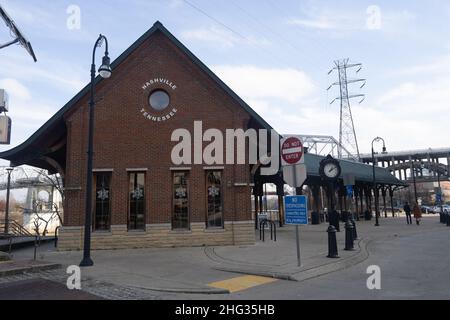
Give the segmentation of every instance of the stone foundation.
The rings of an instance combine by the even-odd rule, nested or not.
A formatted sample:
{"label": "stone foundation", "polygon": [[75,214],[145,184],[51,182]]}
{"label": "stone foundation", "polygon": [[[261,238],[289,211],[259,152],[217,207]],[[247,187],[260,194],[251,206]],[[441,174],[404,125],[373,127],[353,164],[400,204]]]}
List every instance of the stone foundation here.
{"label": "stone foundation", "polygon": [[[207,229],[204,223],[191,223],[191,230],[181,231],[175,231],[171,229],[171,224],[161,224],[147,225],[145,231],[128,231],[126,225],[112,225],[110,231],[93,232],[91,238],[91,250],[122,249],[164,247],[203,246],[244,245],[255,244],[254,221],[238,221],[236,222],[225,222],[225,229]],[[62,251],[75,250],[81,250],[83,247],[83,241],[84,227],[61,227],[59,233],[58,250]]]}

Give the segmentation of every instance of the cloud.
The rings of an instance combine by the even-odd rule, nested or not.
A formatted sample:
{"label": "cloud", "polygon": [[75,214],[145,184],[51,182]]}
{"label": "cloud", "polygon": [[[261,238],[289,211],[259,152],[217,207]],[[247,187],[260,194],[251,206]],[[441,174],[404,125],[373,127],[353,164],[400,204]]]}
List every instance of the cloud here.
{"label": "cloud", "polygon": [[42,57],[39,64],[34,64],[30,62],[30,58],[26,54],[18,56],[9,54],[7,59],[0,59],[0,69],[3,77],[12,78],[22,81],[29,81],[33,79],[38,79],[40,83],[45,82],[48,86],[56,87],[64,91],[71,93],[78,91],[87,83],[82,80],[82,72],[80,68],[72,65],[66,61],[61,61],[56,59],[52,59],[48,57]]}
{"label": "cloud", "polygon": [[276,68],[264,68],[248,65],[241,66],[221,65],[211,67],[213,71],[239,95],[245,99],[257,100],[266,99],[276,99],[281,102],[294,103],[298,103],[304,98],[310,95],[316,90],[316,86],[308,75],[302,71],[291,68],[278,69]]}
{"label": "cloud", "polygon": [[5,78],[7,79],[0,79],[0,88],[5,89],[9,96],[16,98],[20,99],[18,100],[28,101],[31,99],[31,95],[28,89],[21,83],[15,79],[9,78]]}
{"label": "cloud", "polygon": [[207,28],[201,28],[189,30],[186,30],[181,33],[181,37],[185,40],[192,41],[207,42],[212,43],[218,45],[222,47],[230,48],[240,44],[263,46],[266,46],[272,44],[267,39],[259,38],[258,39],[250,36],[248,37],[240,36],[228,30],[214,26]]}
{"label": "cloud", "polygon": [[324,29],[332,29],[336,28],[336,25],[330,21],[327,17],[318,17],[315,19],[292,19],[288,21],[288,24],[301,26],[309,28],[326,30]]}
{"label": "cloud", "polygon": [[[415,14],[407,10],[394,11],[385,10],[383,7],[375,6],[364,7],[357,10],[346,10],[344,11],[340,8],[320,7],[311,6],[302,8],[302,18],[291,18],[287,20],[287,24],[310,29],[315,29],[321,31],[351,31],[376,30],[387,32],[411,31],[408,27],[416,18]],[[373,28],[374,22],[377,27]]]}
{"label": "cloud", "polygon": [[448,74],[450,71],[450,55],[442,55],[444,56],[435,57],[432,61],[427,63],[410,66],[406,68],[401,68],[403,69],[393,71],[391,74],[397,76],[432,76]]}

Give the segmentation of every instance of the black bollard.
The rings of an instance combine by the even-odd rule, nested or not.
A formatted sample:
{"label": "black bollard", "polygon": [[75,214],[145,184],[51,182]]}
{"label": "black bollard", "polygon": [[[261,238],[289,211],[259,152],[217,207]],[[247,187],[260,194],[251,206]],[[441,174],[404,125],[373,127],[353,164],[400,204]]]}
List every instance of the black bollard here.
{"label": "black bollard", "polygon": [[336,230],[334,226],[332,225],[330,225],[327,230],[328,236],[328,258],[339,258],[338,253],[337,243],[336,236]]}
{"label": "black bollard", "polygon": [[353,232],[353,224],[348,220],[345,224],[345,249],[343,250],[349,251],[353,251],[354,249],[354,243]]}
{"label": "black bollard", "polygon": [[337,232],[340,232],[340,218],[339,214],[335,209],[332,213],[332,224],[335,228]]}
{"label": "black bollard", "polygon": [[439,212],[440,219],[440,223],[443,223],[443,216],[442,212]]}
{"label": "black bollard", "polygon": [[446,219],[446,223],[449,228],[450,226],[450,216],[448,212],[446,215],[445,213]]}
{"label": "black bollard", "polygon": [[352,223],[353,227],[353,239],[356,240],[358,239],[357,231],[356,227],[356,223],[354,219],[352,217],[350,221]]}

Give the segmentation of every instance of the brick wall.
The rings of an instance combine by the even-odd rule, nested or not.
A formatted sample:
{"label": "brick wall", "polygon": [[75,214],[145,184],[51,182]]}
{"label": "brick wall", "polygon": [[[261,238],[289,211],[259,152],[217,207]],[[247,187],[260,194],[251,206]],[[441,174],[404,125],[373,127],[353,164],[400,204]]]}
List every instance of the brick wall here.
{"label": "brick wall", "polygon": [[[115,238],[125,239],[126,246],[137,247],[142,243],[160,245],[187,244],[198,245],[210,243],[232,244],[231,230],[228,222],[224,232],[209,233],[204,230],[206,213],[205,170],[206,165],[189,165],[190,220],[192,232],[183,236],[169,233],[172,211],[172,173],[171,150],[178,143],[170,141],[173,130],[184,127],[193,134],[194,121],[203,120],[203,131],[214,127],[225,133],[226,129],[246,128],[250,116],[210,78],[167,38],[160,32],[156,32],[115,69],[111,78],[101,82],[96,88],[95,130],[94,143],[94,169],[113,169],[111,187],[112,234],[93,233],[94,246],[104,248],[117,246]],[[65,231],[61,231],[60,248],[79,248],[79,239],[84,218],[88,109],[87,97],[83,97],[65,117],[68,131],[66,179]],[[251,221],[251,186],[235,186],[235,183],[250,183],[249,165],[224,165],[223,176],[223,195],[224,221]],[[146,168],[146,217],[147,231],[141,235],[126,231],[128,208],[128,168]],[[145,118],[140,111],[143,107],[150,111],[147,100],[150,92],[160,87],[169,91],[171,103],[168,109],[175,107],[178,111],[173,118],[162,122],[155,122]],[[171,92],[163,85],[154,85],[144,91],[142,85],[152,78],[164,78],[173,82],[178,88]],[[239,223],[238,237],[244,243],[255,241],[252,228],[242,227]],[[152,226],[165,226],[159,234]]]}

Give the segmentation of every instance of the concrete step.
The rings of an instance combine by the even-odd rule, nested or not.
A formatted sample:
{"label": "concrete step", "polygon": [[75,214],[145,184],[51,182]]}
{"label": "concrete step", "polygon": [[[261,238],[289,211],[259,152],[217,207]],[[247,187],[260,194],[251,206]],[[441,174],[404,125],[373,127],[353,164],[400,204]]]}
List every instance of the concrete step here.
{"label": "concrete step", "polygon": [[61,267],[61,265],[56,263],[52,263],[44,261],[24,260],[16,260],[14,261],[11,260],[7,261],[0,261],[0,277],[4,277],[29,272],[37,272],[45,270],[57,269]]}
{"label": "concrete step", "polygon": [[0,261],[9,261],[10,259],[10,257],[7,253],[0,251]]}

